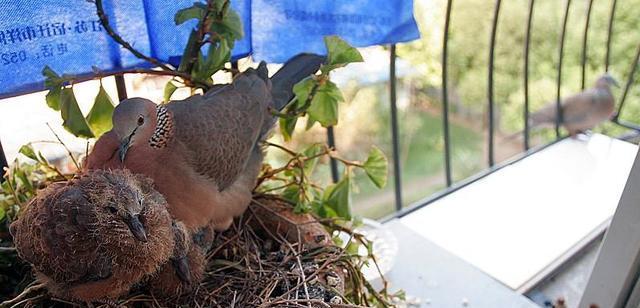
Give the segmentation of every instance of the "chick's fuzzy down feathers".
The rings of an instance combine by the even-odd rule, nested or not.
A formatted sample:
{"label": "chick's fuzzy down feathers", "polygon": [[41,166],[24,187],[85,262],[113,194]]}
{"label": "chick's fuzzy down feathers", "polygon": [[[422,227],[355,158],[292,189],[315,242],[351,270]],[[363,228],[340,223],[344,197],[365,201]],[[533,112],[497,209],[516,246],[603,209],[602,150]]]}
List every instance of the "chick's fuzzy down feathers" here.
{"label": "chick's fuzzy down feathers", "polygon": [[[109,171],[99,170],[82,174],[65,183],[53,183],[39,193],[22,212],[20,218],[10,226],[17,250],[21,257],[32,264],[38,278],[44,282],[51,293],[59,297],[85,301],[114,299],[128,292],[131,287],[159,269],[172,256],[174,245],[174,236],[171,217],[166,209],[165,199],[153,189],[150,181],[124,170]],[[143,227],[146,235],[143,241],[136,237],[124,219],[136,214],[136,219]]]}

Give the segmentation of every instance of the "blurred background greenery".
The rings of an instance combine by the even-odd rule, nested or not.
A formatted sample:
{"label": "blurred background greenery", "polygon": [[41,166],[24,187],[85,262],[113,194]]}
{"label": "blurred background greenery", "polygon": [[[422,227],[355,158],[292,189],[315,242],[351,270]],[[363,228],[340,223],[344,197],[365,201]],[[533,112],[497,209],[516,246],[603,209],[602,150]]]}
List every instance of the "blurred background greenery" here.
{"label": "blurred background greenery", "polygon": [[[441,77],[441,57],[446,0],[415,0],[415,15],[421,29],[422,39],[398,46],[398,97],[401,171],[403,206],[407,206],[444,188],[444,170]],[[455,0],[452,8],[449,41],[449,92],[451,131],[452,168],[454,181],[462,180],[486,168],[487,128],[487,83],[490,34],[495,2],[483,0]],[[354,159],[364,157],[372,144],[378,145],[392,159],[388,80],[388,50],[382,47],[363,49],[365,63],[353,65],[334,76],[345,93],[347,103],[341,106],[339,123],[336,127],[337,148],[344,156]],[[525,0],[502,1],[495,50],[496,160],[502,161],[523,151],[522,138],[506,138],[523,129],[524,88],[523,75],[525,35],[529,1]],[[555,100],[560,37],[566,1],[550,0],[536,0],[531,33],[529,88],[531,112]],[[610,72],[620,83],[622,88],[614,90],[614,96],[619,100],[640,42],[640,0],[618,0],[615,14],[610,59]],[[566,96],[580,91],[582,80],[582,44],[589,0],[573,0],[570,7],[565,40],[561,95]],[[612,1],[594,0],[588,34],[586,76],[585,82],[587,89],[604,72],[608,22]],[[391,173],[387,187],[381,192],[363,180],[354,201],[354,212],[367,217],[378,218],[391,214],[394,210],[393,177]],[[635,81],[630,90],[621,118],[636,123],[640,122],[640,91]],[[299,123],[300,135],[293,147],[301,149],[308,143],[325,141],[325,130],[316,129],[303,133],[305,123]],[[555,136],[552,128],[532,132],[532,146],[552,141]],[[621,135],[626,130],[612,123],[606,123],[593,131],[613,136]],[[318,176],[325,181],[329,180],[329,167]]]}

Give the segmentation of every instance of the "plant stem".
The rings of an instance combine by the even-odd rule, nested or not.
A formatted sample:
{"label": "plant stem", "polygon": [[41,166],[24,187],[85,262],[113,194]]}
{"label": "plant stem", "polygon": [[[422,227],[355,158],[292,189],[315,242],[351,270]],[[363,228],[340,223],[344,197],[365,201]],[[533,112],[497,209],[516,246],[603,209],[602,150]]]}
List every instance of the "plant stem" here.
{"label": "plant stem", "polygon": [[102,25],[105,29],[110,37],[124,48],[129,51],[138,58],[142,59],[163,69],[163,70],[172,71],[173,69],[161,62],[159,60],[143,54],[134,48],[120,36],[116,33],[114,29],[110,25],[108,17],[104,11],[102,0],[95,0],[96,10],[98,16]]}
{"label": "plant stem", "polygon": [[115,31],[110,25],[108,17],[105,12],[103,7],[102,0],[95,0],[96,12],[102,25],[112,39],[135,56],[140,59],[144,60],[156,66],[161,68],[163,73],[157,73],[160,71],[140,69],[126,70],[117,73],[101,74],[96,74],[96,78],[100,78],[113,75],[119,75],[129,73],[142,73],[156,75],[164,75],[181,77],[187,83],[201,86],[206,91],[213,85],[205,81],[194,80],[191,74],[179,72],[157,59],[150,56],[145,55],[134,48],[118,34]]}

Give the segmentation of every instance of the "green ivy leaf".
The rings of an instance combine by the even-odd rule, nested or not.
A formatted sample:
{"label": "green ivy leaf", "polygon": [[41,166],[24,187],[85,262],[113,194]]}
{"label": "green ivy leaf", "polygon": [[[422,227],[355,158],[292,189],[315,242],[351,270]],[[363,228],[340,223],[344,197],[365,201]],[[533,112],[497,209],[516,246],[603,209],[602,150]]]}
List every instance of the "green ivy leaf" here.
{"label": "green ivy leaf", "polygon": [[312,100],[311,104],[307,110],[308,113],[311,120],[319,122],[322,126],[326,127],[338,124],[338,102],[344,101],[342,94],[337,86],[332,81],[327,81],[319,86],[315,95]]}
{"label": "green ivy leaf", "polygon": [[302,108],[306,102],[316,82],[312,77],[307,77],[294,85],[293,90],[295,95],[296,105],[297,108]]}
{"label": "green ivy leaf", "polygon": [[169,102],[173,93],[179,88],[171,81],[172,80],[168,81],[166,85],[165,85],[163,98],[165,103]]}
{"label": "green ivy leaf", "polygon": [[331,36],[325,36],[324,40],[328,55],[327,60],[328,65],[334,68],[343,66],[350,63],[359,62],[363,62],[363,59],[361,55],[358,50],[350,45],[345,41],[338,36],[333,35]]}
{"label": "green ivy leaf", "polygon": [[387,181],[388,169],[388,162],[386,157],[382,151],[377,147],[373,146],[371,150],[367,159],[363,165],[363,168],[367,175],[371,180],[378,188],[382,188],[386,186]]}
{"label": "green ivy leaf", "polygon": [[235,41],[244,38],[244,33],[242,23],[240,16],[235,11],[231,9],[226,12],[221,20],[216,21],[212,22],[209,30],[212,34],[216,34],[225,38],[230,42],[229,46],[233,47]]}
{"label": "green ivy leaf", "polygon": [[179,10],[174,17],[174,21],[176,25],[180,25],[188,20],[195,19],[202,20],[206,14],[207,8],[203,3],[196,2],[193,6]]}
{"label": "green ivy leaf", "polygon": [[287,187],[286,187],[284,191],[281,193],[281,197],[286,200],[294,204],[298,204],[299,202],[299,187],[296,185],[292,185]]}
{"label": "green ivy leaf", "polygon": [[288,117],[282,117],[279,119],[279,123],[281,134],[282,134],[285,141],[290,141],[296,125],[298,118],[299,117],[290,116],[292,117],[286,116]]}
{"label": "green ivy leaf", "polygon": [[182,55],[181,61],[178,68],[178,71],[183,72],[185,72],[189,63],[191,50],[196,46],[198,34],[196,30],[192,30]]}
{"label": "green ivy leaf", "polygon": [[231,50],[227,44],[227,40],[223,39],[217,45],[211,45],[209,48],[207,57],[201,69],[200,76],[202,78],[209,78],[219,70],[224,67],[224,64],[230,60],[231,54]]}
{"label": "green ivy leaf", "polygon": [[60,111],[60,99],[61,89],[65,81],[54,71],[48,66],[45,66],[43,70],[42,69],[42,74],[45,78],[45,86],[49,91],[46,96],[46,101],[48,106],[56,111]]}
{"label": "green ivy leaf", "polygon": [[[323,151],[323,147],[320,143],[315,143],[303,151],[303,155],[306,157],[311,157],[315,156],[319,154]],[[311,159],[306,161],[303,169],[306,176],[308,177],[312,175],[315,168],[319,159],[319,157],[315,157],[317,158]]]}
{"label": "green ivy leaf", "polygon": [[79,107],[72,89],[70,88],[66,88],[61,91],[60,100],[61,115],[63,120],[63,127],[68,131],[78,137],[90,138],[94,137],[94,135],[90,128]]}
{"label": "green ivy leaf", "polygon": [[35,161],[38,161],[38,157],[37,157],[36,153],[31,144],[26,144],[22,146],[21,146],[19,150],[19,153]]}
{"label": "green ivy leaf", "polygon": [[108,131],[112,129],[112,116],[114,109],[114,104],[112,100],[105,90],[101,85],[98,93],[94,101],[94,103],[89,113],[86,118],[86,120],[95,136],[98,137]]}
{"label": "green ivy leaf", "polygon": [[350,176],[348,172],[345,175],[338,183],[329,185],[325,190],[323,198],[326,205],[337,213],[338,217],[342,218],[346,220],[351,220],[352,217],[351,210]]}

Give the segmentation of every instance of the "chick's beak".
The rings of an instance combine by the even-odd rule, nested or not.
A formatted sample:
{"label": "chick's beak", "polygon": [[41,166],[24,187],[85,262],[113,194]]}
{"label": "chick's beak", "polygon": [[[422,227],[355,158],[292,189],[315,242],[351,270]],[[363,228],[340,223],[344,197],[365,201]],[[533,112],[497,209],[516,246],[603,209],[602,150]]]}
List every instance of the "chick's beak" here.
{"label": "chick's beak", "polygon": [[130,215],[127,220],[127,224],[129,227],[131,231],[136,238],[137,239],[143,242],[147,242],[147,237],[146,232],[143,225],[140,221],[139,219],[139,215]]}

